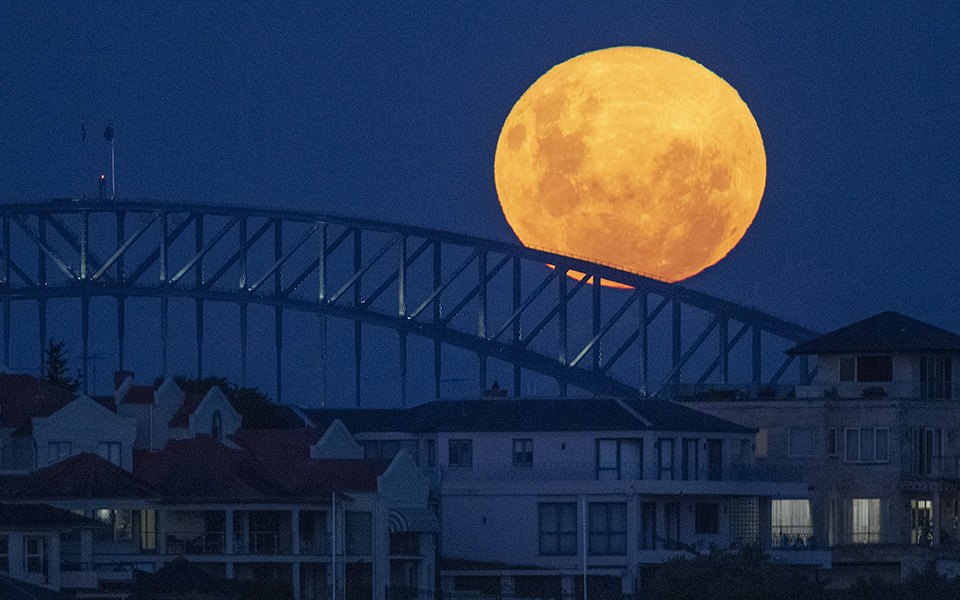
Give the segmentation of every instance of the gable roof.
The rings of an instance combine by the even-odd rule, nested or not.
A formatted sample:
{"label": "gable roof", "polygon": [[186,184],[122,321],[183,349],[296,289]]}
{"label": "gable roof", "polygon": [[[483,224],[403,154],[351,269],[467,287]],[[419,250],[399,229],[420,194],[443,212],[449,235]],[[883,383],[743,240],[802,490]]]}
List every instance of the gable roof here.
{"label": "gable roof", "polygon": [[787,354],[792,355],[863,353],[877,352],[890,353],[949,352],[960,352],[960,335],[942,329],[896,312],[884,312],[807,341],[787,350]]}
{"label": "gable roof", "polygon": [[121,498],[154,498],[158,496],[150,486],[130,473],[97,455],[89,453],[80,453],[26,475],[15,486],[14,490],[4,490],[19,499],[37,499],[46,500],[88,498],[116,499]]}
{"label": "gable roof", "polygon": [[485,398],[480,400],[434,401],[407,409],[304,409],[309,417],[320,427],[329,427],[334,420],[340,419],[351,432],[402,432],[415,433],[438,432],[535,432],[586,431],[629,431],[648,430],[747,433],[753,430],[669,401],[652,399],[622,400],[611,398],[558,398],[524,399]]}

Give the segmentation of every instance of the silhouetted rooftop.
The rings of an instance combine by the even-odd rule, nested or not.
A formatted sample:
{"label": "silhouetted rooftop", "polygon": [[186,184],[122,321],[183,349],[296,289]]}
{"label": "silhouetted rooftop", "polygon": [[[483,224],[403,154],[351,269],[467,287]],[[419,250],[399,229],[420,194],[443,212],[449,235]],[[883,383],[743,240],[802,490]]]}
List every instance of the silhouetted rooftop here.
{"label": "silhouetted rooftop", "polygon": [[948,331],[895,312],[884,312],[807,341],[787,350],[787,354],[796,355],[862,353],[877,353],[960,352],[960,336]]}

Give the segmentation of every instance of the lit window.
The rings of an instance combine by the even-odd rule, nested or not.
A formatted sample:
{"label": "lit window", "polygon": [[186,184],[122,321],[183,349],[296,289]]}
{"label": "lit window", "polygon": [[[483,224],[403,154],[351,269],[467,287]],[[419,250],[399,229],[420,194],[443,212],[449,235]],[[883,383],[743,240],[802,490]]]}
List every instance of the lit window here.
{"label": "lit window", "polygon": [[928,546],[932,544],[932,500],[914,500],[910,500],[911,508],[911,544],[924,545]]}
{"label": "lit window", "polygon": [[517,466],[531,466],[533,463],[533,439],[515,439],[513,442],[513,464]]}
{"label": "lit window", "polygon": [[774,546],[791,547],[801,545],[807,545],[813,535],[813,526],[809,499],[773,499],[771,507],[772,541]]}
{"label": "lit window", "polygon": [[881,499],[852,499],[852,533],[851,542],[857,544],[880,543],[880,521]]}
{"label": "lit window", "polygon": [[577,512],[575,503],[540,503],[539,508],[539,551],[541,555],[577,555]]}
{"label": "lit window", "polygon": [[451,439],[448,446],[449,455],[448,465],[455,466],[467,467],[472,466],[472,440],[456,439]]}
{"label": "lit window", "polygon": [[133,541],[133,519],[132,512],[128,510],[98,509],[95,513],[96,518],[107,526],[107,529],[101,531],[99,536],[101,540],[112,539],[115,541]]}

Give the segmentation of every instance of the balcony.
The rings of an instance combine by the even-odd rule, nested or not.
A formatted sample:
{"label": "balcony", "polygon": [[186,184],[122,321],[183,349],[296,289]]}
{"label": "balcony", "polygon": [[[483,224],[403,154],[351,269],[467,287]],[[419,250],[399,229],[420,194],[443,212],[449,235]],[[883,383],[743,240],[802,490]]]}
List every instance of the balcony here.
{"label": "balcony", "polygon": [[225,532],[184,532],[168,533],[166,540],[166,553],[176,555],[208,555],[223,554],[225,550]]}
{"label": "balcony", "polygon": [[516,466],[510,463],[483,463],[465,467],[459,466],[441,466],[441,481],[465,482],[480,481],[552,481],[575,480],[596,480],[596,466],[592,463],[551,463]]}
{"label": "balcony", "polygon": [[960,456],[936,456],[912,454],[902,454],[901,459],[901,477],[909,479],[944,479],[953,480],[960,479]]}

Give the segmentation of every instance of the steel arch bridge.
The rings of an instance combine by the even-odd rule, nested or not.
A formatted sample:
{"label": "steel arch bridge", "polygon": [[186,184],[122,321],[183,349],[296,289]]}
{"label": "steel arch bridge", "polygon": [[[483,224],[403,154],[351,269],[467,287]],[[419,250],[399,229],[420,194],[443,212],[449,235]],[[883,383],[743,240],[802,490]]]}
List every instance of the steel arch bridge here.
{"label": "steel arch bridge", "polygon": [[[129,300],[142,297],[159,304],[160,373],[170,372],[170,304],[174,300],[194,303],[196,375],[203,376],[205,309],[222,302],[239,308],[236,344],[242,383],[247,384],[249,336],[248,307],[260,306],[273,313],[276,400],[283,398],[285,314],[316,313],[317,339],[323,342],[321,361],[326,370],[326,322],[330,318],[352,323],[352,344],[338,342],[338,360],[352,366],[355,403],[360,406],[365,382],[364,339],[374,327],[395,337],[400,404],[407,405],[409,364],[432,365],[432,396],[440,398],[443,373],[464,374],[463,355],[471,356],[478,393],[489,385],[488,363],[513,376],[513,393],[520,396],[524,377],[535,376],[554,381],[561,396],[571,387],[589,394],[640,396],[656,394],[666,384],[683,381],[729,383],[739,368],[741,381],[776,383],[793,367],[801,383],[811,378],[807,363],[779,351],[817,333],[751,308],[609,266],[546,251],[443,231],[328,214],[221,205],[168,203],[157,200],[58,200],[0,204],[0,304],[2,308],[4,361],[11,365],[11,341],[24,322],[11,314],[21,303],[35,303],[40,367],[48,334],[48,304],[60,298],[80,300],[81,370],[89,373],[91,322],[102,322],[90,301],[99,298],[115,300],[116,368],[124,370]],[[592,278],[623,285],[626,290],[592,285]],[[409,339],[421,338],[420,352],[411,356]],[[456,359],[448,359],[449,348],[459,349]]]}

